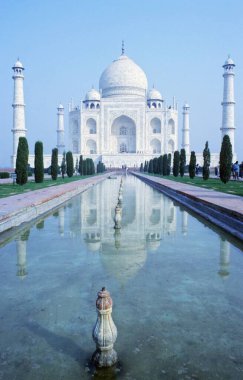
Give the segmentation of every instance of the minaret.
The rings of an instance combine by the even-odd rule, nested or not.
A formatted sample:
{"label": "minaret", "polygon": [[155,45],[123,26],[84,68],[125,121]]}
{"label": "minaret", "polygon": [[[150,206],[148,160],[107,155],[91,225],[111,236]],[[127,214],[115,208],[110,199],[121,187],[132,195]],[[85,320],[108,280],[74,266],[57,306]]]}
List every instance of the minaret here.
{"label": "minaret", "polygon": [[64,108],[62,104],[60,103],[57,108],[57,143],[58,153],[61,154],[63,153],[65,149],[64,136]]}
{"label": "minaret", "polygon": [[229,56],[228,58],[223,66],[224,70],[224,75],[223,73],[224,81],[223,102],[221,103],[223,108],[222,117],[222,125],[221,129],[222,133],[222,140],[225,134],[229,135],[232,146],[232,152],[234,155],[234,142],[235,126],[234,113],[235,109],[234,92],[234,69],[235,65],[232,59]]}
{"label": "minaret", "polygon": [[186,154],[187,158],[190,154],[190,150],[189,135],[190,130],[189,129],[189,113],[190,107],[186,102],[183,107],[183,113],[182,111],[183,116],[183,120],[182,135],[182,149],[185,149]]}
{"label": "minaret", "polygon": [[12,68],[14,72],[13,76],[14,84],[14,88],[13,105],[12,103],[13,111],[13,130],[12,128],[13,136],[13,146],[12,165],[13,169],[15,167],[17,150],[18,147],[19,137],[26,137],[25,118],[25,111],[24,96],[23,85],[24,77],[23,72],[24,68],[22,64],[18,59],[14,66]]}

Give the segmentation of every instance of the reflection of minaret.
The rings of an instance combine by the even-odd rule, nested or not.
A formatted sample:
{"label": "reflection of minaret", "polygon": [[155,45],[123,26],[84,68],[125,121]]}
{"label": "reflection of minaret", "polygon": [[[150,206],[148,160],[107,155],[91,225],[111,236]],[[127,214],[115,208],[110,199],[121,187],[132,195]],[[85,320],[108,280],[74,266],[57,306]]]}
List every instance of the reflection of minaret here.
{"label": "reflection of minaret", "polygon": [[21,277],[23,279],[27,275],[26,266],[26,247],[27,241],[20,238],[16,241],[17,245],[17,265],[18,269],[17,272],[17,276]]}
{"label": "reflection of minaret", "polygon": [[13,136],[13,150],[12,163],[12,167],[15,167],[15,163],[18,145],[19,141],[19,137],[26,137],[25,118],[24,90],[23,87],[24,76],[23,74],[24,68],[21,62],[18,60],[12,68],[14,72],[13,76],[14,84],[14,88],[13,105],[12,103],[13,111],[13,130],[12,128]]}
{"label": "reflection of minaret", "polygon": [[64,228],[65,218],[64,207],[59,209],[58,218],[58,227],[60,235],[63,236],[64,234]]}
{"label": "reflection of minaret", "polygon": [[230,255],[230,243],[226,240],[222,238],[220,240],[220,260],[219,265],[220,263],[219,275],[224,276],[228,276],[229,274]]}
{"label": "reflection of minaret", "polygon": [[187,235],[188,229],[188,213],[184,210],[181,212],[182,216],[182,233],[185,237]]}

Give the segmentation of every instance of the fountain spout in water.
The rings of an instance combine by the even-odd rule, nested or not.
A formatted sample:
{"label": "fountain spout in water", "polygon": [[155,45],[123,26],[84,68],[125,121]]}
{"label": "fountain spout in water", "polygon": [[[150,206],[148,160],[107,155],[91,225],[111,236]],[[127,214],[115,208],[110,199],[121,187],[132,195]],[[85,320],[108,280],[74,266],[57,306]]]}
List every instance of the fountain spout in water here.
{"label": "fountain spout in water", "polygon": [[114,365],[117,361],[117,354],[113,347],[117,337],[117,329],[114,323],[111,315],[112,311],[112,299],[109,293],[104,286],[101,291],[98,292],[98,297],[96,301],[97,319],[93,331],[93,338],[96,344],[96,350],[93,355],[92,360],[95,366],[100,367],[110,367]]}

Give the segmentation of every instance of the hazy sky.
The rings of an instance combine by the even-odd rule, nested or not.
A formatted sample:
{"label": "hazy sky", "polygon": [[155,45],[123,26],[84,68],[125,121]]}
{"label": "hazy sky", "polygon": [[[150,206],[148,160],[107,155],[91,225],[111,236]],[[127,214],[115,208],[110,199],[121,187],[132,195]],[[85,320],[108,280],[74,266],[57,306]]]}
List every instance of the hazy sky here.
{"label": "hazy sky", "polygon": [[50,153],[52,148],[56,146],[56,108],[60,100],[65,108],[65,118],[66,138],[68,134],[68,104],[71,98],[78,104],[93,84],[97,88],[102,70],[121,54],[121,41],[125,39],[125,53],[142,67],[147,75],[150,88],[153,84],[159,89],[169,105],[174,94],[179,104],[179,141],[181,145],[182,107],[185,100],[191,106],[190,129],[191,150],[202,151],[207,139],[212,152],[219,152],[221,142],[221,105],[223,90],[222,66],[229,53],[236,64],[235,73],[236,123],[235,146],[238,157],[242,161],[243,122],[243,0],[175,0],[171,1],[157,0],[85,0],[0,0],[0,137],[0,167],[10,164],[10,156],[12,152],[12,110],[13,84],[11,68],[19,56],[25,68],[24,92],[25,91],[27,136],[31,153],[36,140],[43,141],[45,153]]}

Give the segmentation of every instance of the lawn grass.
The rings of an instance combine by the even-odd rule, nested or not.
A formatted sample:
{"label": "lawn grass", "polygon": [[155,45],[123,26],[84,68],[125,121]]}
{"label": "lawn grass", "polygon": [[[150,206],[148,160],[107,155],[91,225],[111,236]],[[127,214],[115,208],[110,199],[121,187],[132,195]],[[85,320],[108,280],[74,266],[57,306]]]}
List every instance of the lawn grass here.
{"label": "lawn grass", "polygon": [[[176,177],[172,176],[165,176],[161,178],[163,178],[178,182],[192,185],[205,188],[211,189],[222,192],[236,195],[243,196],[243,181],[239,181],[231,180],[225,184],[218,178],[210,178],[204,181],[202,177],[194,177],[192,180],[189,176],[179,177],[181,176]],[[157,175],[155,176],[162,177],[158,175]]]}
{"label": "lawn grass", "polygon": [[9,184],[0,184],[0,198],[6,197],[18,194],[26,193],[27,192],[36,190],[52,186],[56,186],[75,181],[83,179],[92,176],[74,176],[72,177],[65,177],[63,180],[60,176],[55,181],[50,178],[51,179],[46,179],[41,183],[35,183],[31,178],[25,185]]}

